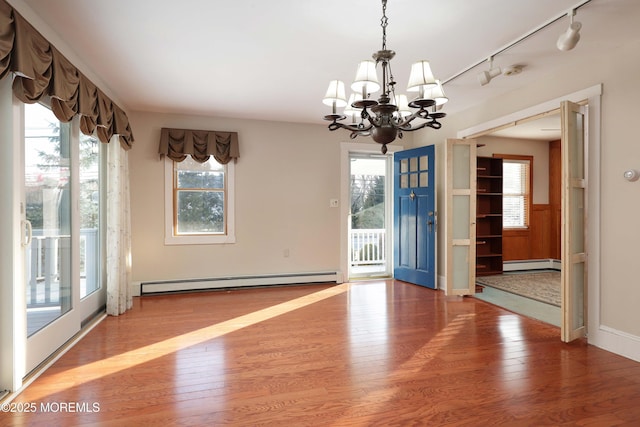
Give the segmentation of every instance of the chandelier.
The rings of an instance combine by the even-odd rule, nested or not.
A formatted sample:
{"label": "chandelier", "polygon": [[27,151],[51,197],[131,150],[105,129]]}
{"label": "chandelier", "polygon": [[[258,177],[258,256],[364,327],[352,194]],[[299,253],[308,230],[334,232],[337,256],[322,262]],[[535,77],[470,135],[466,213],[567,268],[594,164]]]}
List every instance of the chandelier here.
{"label": "chandelier", "polygon": [[[424,60],[414,63],[411,68],[409,82],[407,88],[407,92],[418,92],[417,97],[408,103],[406,95],[396,95],[394,88],[396,83],[391,70],[390,61],[395,56],[395,52],[386,48],[386,28],[388,24],[386,13],[387,0],[382,0],[382,49],[372,54],[373,60],[362,61],[357,68],[356,77],[351,87],[354,92],[347,103],[344,82],[337,80],[332,80],[323,100],[324,104],[332,107],[332,113],[323,117],[331,122],[327,127],[332,131],[342,128],[350,132],[351,139],[361,136],[371,136],[374,141],[382,145],[381,151],[384,155],[388,151],[386,146],[397,138],[402,138],[403,133],[430,127],[434,129],[441,129],[441,123],[437,121],[447,115],[436,111],[447,101],[440,81],[434,78],[429,62]],[[377,64],[381,64],[382,74],[382,86],[378,80],[376,70]],[[382,88],[382,93],[377,101],[369,98],[372,92],[376,92]],[[347,118],[347,114],[352,119],[350,124],[339,122]],[[337,114],[337,108],[346,107],[343,114]]]}

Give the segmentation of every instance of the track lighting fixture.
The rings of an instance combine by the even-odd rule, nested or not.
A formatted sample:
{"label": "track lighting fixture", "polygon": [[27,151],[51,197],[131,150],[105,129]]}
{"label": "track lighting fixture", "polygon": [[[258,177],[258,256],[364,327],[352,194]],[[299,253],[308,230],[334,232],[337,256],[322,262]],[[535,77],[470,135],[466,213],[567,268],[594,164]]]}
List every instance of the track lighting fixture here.
{"label": "track lighting fixture", "polygon": [[570,18],[570,25],[568,29],[563,33],[559,37],[557,43],[557,48],[562,51],[567,51],[573,49],[577,44],[580,39],[580,31],[582,24],[579,22],[574,22],[575,10],[576,9],[572,9],[568,14]]}
{"label": "track lighting fixture", "polygon": [[489,71],[484,71],[478,74],[478,79],[479,83],[483,86],[489,83],[492,79],[496,77],[502,73],[500,67],[493,68],[493,58],[492,56],[488,58],[489,66]]}

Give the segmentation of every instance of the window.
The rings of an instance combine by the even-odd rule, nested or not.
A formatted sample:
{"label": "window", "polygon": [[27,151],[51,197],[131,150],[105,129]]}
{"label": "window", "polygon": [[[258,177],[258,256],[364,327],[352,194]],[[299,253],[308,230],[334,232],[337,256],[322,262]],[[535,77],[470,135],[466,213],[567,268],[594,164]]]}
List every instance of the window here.
{"label": "window", "polygon": [[204,163],[199,163],[188,156],[183,162],[176,162],[166,158],[165,175],[165,196],[166,202],[165,211],[165,244],[202,244],[235,243],[233,216],[233,178],[234,164],[221,165],[212,157]]}
{"label": "window", "polygon": [[531,172],[533,156],[524,156],[500,155],[496,157],[503,157],[503,228],[527,228],[529,225],[529,216],[531,200]]}

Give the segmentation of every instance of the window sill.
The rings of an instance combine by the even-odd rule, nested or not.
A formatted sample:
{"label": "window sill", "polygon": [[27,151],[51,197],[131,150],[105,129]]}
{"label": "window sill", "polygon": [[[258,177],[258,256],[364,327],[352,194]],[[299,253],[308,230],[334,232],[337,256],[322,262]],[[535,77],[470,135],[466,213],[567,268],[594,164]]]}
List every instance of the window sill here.
{"label": "window sill", "polygon": [[200,245],[223,244],[231,244],[235,243],[235,235],[217,235],[207,236],[203,235],[193,236],[172,236],[165,236],[165,245]]}

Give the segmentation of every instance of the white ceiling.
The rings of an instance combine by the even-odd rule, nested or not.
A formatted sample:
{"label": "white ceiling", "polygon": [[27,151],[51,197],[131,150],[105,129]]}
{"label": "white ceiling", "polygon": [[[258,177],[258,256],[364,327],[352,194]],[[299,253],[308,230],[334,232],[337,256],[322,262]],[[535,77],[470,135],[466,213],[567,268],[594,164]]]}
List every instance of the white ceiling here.
{"label": "white ceiling", "polygon": [[[110,93],[127,110],[180,113],[323,124],[322,118],[329,110],[320,102],[330,79],[342,79],[350,86],[358,62],[381,48],[381,2],[377,0],[181,0],[9,0],[19,10],[29,7],[65,40],[73,51],[108,87]],[[487,68],[486,58],[530,32],[566,13],[585,0],[388,0],[387,47],[396,51],[392,66],[399,93],[405,89],[411,62],[428,58],[437,77],[445,82],[444,89],[450,100],[443,111],[449,113],[463,110],[505,92],[550,75],[569,61],[597,60],[599,52],[618,48],[622,44],[640,39],[640,0],[592,0],[579,9],[575,19],[583,24],[580,43],[573,51],[559,52],[555,46],[558,35],[566,29],[570,20],[564,17],[495,57],[494,65],[504,67],[516,64],[524,66],[523,73],[511,76],[500,76],[482,88],[475,79],[478,72]],[[476,64],[481,64],[455,78],[451,78]]]}

